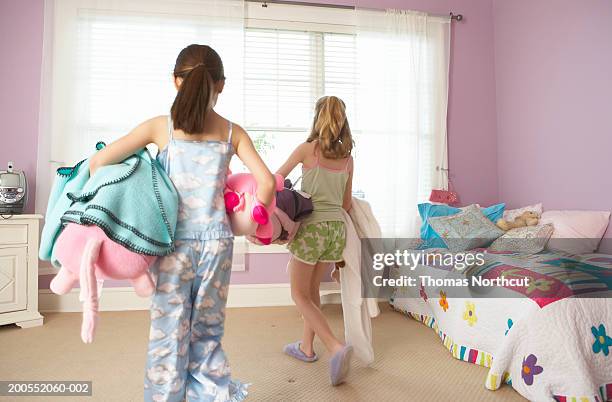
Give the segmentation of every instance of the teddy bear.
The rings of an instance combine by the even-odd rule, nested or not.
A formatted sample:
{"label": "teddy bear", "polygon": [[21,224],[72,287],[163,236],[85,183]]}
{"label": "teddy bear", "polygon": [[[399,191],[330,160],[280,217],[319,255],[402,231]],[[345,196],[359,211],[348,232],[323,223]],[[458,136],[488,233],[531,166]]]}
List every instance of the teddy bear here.
{"label": "teddy bear", "polygon": [[518,228],[526,226],[534,226],[538,224],[539,220],[539,216],[536,212],[532,211],[526,211],[517,217],[512,221],[508,221],[503,219],[499,219],[496,224],[501,230],[507,231],[511,229]]}

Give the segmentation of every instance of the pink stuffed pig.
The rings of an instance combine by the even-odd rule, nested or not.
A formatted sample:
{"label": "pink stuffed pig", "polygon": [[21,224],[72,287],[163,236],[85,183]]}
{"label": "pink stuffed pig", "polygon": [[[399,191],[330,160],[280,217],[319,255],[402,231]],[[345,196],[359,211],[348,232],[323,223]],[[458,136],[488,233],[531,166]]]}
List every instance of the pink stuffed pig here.
{"label": "pink stuffed pig", "polygon": [[[275,209],[275,200],[272,202],[270,207],[266,207],[256,199],[257,183],[252,174],[246,173],[237,173],[235,174],[229,174],[226,181],[225,200],[226,209],[230,217],[230,221],[234,235],[255,235],[262,244],[270,244],[272,240],[274,228],[270,219]],[[276,185],[276,191],[282,191],[284,178],[279,174],[275,175]]]}
{"label": "pink stuffed pig", "polygon": [[107,237],[103,230],[96,226],[86,226],[70,223],[64,228],[56,242],[57,257],[61,265],[61,269],[50,283],[50,289],[55,293],[60,295],[67,294],[80,280],[81,298],[84,304],[83,309],[83,321],[81,331],[81,337],[84,343],[92,343],[98,319],[98,281],[106,279],[128,279],[132,281],[136,293],[142,297],[147,297],[153,294],[155,287],[153,280],[148,270],[157,257],[140,254],[131,251]]}

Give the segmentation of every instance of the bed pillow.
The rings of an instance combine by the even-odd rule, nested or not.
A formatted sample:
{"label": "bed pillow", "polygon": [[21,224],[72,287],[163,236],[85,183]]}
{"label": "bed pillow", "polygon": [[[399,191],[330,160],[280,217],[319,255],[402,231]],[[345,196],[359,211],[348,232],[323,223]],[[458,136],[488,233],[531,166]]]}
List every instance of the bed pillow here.
{"label": "bed pillow", "polygon": [[480,204],[471,204],[464,207],[460,207],[460,210],[465,210],[468,206],[473,205],[478,206],[486,217],[490,219],[495,224],[497,220],[501,219],[505,211],[505,203],[501,203],[499,204],[495,204],[488,207],[483,208]]}
{"label": "bed pillow", "polygon": [[492,251],[506,251],[523,253],[528,254],[536,254],[544,249],[554,231],[553,224],[547,224],[543,225],[522,227],[509,230],[505,234],[494,241],[488,249]]}
{"label": "bed pillow", "polygon": [[500,229],[489,219],[484,215],[480,208],[475,205],[470,205],[457,214],[446,216],[429,218],[428,221],[434,231],[440,234],[440,236],[452,252],[460,252],[487,246],[493,241],[505,233]]}
{"label": "bed pillow", "polygon": [[[421,224],[420,236],[423,241],[422,248],[446,248],[446,244],[431,226],[428,220],[433,217],[451,216],[463,211],[470,206],[461,208],[457,208],[442,204],[420,203],[422,204],[418,204],[418,208],[422,223]],[[480,208],[482,212],[490,221],[494,223],[502,217],[505,207],[505,203],[500,203],[484,208]]]}
{"label": "bed pillow", "polygon": [[508,210],[504,211],[503,215],[503,219],[508,221],[512,221],[516,218],[521,215],[525,212],[535,212],[540,218],[542,215],[542,203],[537,203],[539,204],[535,204],[515,209]]}
{"label": "bed pillow", "polygon": [[460,208],[451,207],[447,205],[441,204],[422,203],[418,205],[418,209],[422,222],[420,232],[420,236],[423,241],[422,248],[446,248],[446,244],[429,224],[428,220],[434,217],[449,216],[461,212]]}
{"label": "bed pillow", "polygon": [[482,212],[492,223],[496,223],[499,219],[501,219],[504,213],[505,209],[505,203],[500,203],[484,208],[480,208]]}
{"label": "bed pillow", "polygon": [[556,210],[543,212],[540,220],[540,224],[552,223],[554,227],[554,231],[547,246],[548,250],[560,251],[572,254],[583,254],[592,253],[596,251],[601,240],[606,231],[610,218],[610,211]]}

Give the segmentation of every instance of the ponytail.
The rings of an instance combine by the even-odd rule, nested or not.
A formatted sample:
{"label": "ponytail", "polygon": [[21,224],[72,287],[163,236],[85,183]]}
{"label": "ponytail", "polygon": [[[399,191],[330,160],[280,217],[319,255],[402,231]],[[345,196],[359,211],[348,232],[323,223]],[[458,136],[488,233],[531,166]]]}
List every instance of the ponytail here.
{"label": "ponytail", "polygon": [[225,78],[223,72],[223,66],[219,56],[211,47],[204,45],[190,45],[181,51],[177,59],[174,71],[174,77],[183,79],[171,108],[171,116],[173,121],[174,129],[179,129],[188,134],[197,134],[203,132],[205,119],[210,108],[214,93],[214,84]]}
{"label": "ponytail", "polygon": [[319,140],[321,152],[324,157],[331,159],[342,159],[350,156],[354,144],[346,115],[344,102],[340,99],[334,96],[327,96],[318,100],[315,109],[315,116],[311,133],[306,142],[311,142],[315,140]]}

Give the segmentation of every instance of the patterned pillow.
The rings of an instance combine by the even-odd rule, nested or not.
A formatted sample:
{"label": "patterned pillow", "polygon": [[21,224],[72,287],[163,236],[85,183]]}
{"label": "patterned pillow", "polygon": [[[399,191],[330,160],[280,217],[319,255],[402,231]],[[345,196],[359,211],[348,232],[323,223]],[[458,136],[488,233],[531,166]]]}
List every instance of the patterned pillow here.
{"label": "patterned pillow", "polygon": [[431,218],[427,221],[440,236],[447,245],[450,251],[455,252],[465,251],[480,247],[484,247],[488,245],[493,241],[505,233],[489,220],[476,205],[471,205],[462,209],[462,212],[449,216]]}
{"label": "patterned pillow", "polygon": [[554,231],[554,226],[551,224],[544,224],[546,225],[530,226],[512,229],[508,231],[494,242],[488,249],[492,251],[504,251],[517,252],[529,254],[534,254],[543,250]]}

